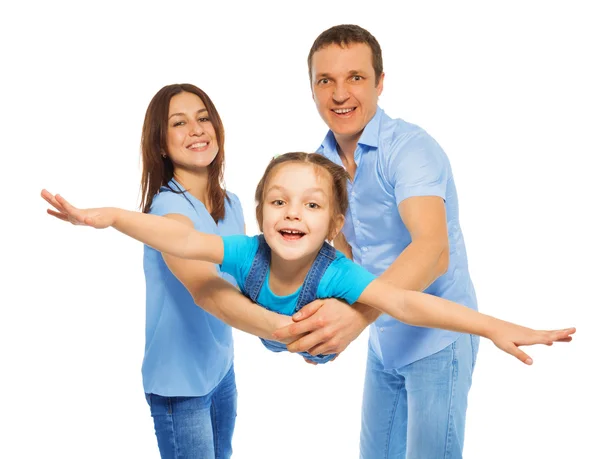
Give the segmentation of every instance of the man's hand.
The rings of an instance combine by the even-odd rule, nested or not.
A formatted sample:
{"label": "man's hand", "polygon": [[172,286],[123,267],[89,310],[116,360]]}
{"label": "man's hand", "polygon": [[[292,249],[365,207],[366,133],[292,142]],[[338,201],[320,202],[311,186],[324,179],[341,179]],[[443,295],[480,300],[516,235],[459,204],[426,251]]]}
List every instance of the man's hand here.
{"label": "man's hand", "polygon": [[324,300],[316,300],[305,306],[292,317],[296,323],[276,330],[273,335],[276,340],[283,341],[297,335],[304,335],[287,345],[289,352],[308,352],[312,355],[341,353],[371,322],[360,311],[337,299],[326,299]]}

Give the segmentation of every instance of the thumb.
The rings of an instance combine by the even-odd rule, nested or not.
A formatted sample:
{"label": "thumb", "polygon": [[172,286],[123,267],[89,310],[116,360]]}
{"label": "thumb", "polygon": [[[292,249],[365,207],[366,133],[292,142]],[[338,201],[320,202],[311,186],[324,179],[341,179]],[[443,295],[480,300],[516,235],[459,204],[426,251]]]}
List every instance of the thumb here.
{"label": "thumb", "polygon": [[306,305],[302,308],[296,313],[291,318],[296,322],[303,320],[311,316],[320,309],[323,304],[323,300],[316,300]]}
{"label": "thumb", "polygon": [[525,364],[530,365],[534,362],[533,361],[531,357],[519,348],[512,343],[511,342],[507,349],[505,349],[508,353],[514,356]]}

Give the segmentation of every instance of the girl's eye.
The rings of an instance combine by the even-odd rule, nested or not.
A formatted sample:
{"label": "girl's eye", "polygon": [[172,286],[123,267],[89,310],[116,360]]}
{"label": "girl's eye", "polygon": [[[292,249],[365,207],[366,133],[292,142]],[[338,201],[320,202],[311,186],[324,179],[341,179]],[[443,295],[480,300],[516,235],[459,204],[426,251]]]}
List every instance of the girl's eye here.
{"label": "girl's eye", "polygon": [[316,203],[312,202],[310,203],[308,203],[307,206],[311,209],[317,209],[321,207]]}
{"label": "girl's eye", "polygon": [[280,206],[284,205],[284,201],[282,200],[275,200],[271,203],[276,206]]}

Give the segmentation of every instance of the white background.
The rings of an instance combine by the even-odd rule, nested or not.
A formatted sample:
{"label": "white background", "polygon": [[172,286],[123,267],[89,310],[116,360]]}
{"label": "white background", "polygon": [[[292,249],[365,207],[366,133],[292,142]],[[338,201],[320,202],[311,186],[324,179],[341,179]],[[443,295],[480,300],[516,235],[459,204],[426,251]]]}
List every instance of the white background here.
{"label": "white background", "polygon": [[[312,102],[305,59],[318,33],[337,23],[357,23],[374,33],[384,50],[385,88],[379,104],[388,114],[420,125],[436,138],[450,157],[460,197],[462,225],[481,311],[536,328],[579,327],[573,343],[530,349],[535,364],[530,368],[497,350],[489,340],[482,343],[471,393],[465,450],[465,458],[591,458],[597,450],[599,395],[596,381],[598,306],[598,156],[600,152],[599,19],[592,2],[410,2],[257,2],[35,2],[3,2],[0,12],[2,177],[3,183],[0,349],[1,369],[0,458],[158,458],[152,422],[143,394],[140,369],[144,346],[144,283],[141,260],[142,246],[115,232],[71,227],[46,215],[40,189],[59,192],[79,206],[120,206],[134,210],[139,200],[139,142],[144,113],[152,96],[165,84],[190,81],[204,89],[214,101],[226,126],[227,186],[242,198],[249,234],[255,234],[253,190],[266,164],[275,153],[316,149],[327,130]],[[255,337],[235,332],[239,411],[234,441],[234,458],[357,458],[363,376],[366,353],[366,332],[333,363],[315,368],[295,356],[268,353]]]}

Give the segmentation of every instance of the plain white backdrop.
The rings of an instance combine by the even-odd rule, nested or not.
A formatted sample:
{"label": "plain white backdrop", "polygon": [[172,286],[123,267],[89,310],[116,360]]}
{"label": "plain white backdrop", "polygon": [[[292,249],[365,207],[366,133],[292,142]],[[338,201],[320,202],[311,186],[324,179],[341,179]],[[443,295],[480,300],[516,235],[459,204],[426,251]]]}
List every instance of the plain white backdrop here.
{"label": "plain white backdrop", "polygon": [[[598,324],[598,156],[600,152],[599,19],[592,2],[297,2],[57,2],[23,1],[0,6],[2,71],[0,75],[3,196],[0,345],[2,410],[0,458],[159,458],[152,423],[142,391],[141,369],[144,345],[144,286],[141,245],[113,231],[71,227],[46,215],[40,189],[59,192],[78,206],[116,206],[135,209],[139,201],[139,142],[144,113],[152,96],[165,84],[188,81],[204,89],[215,102],[226,127],[226,185],[242,199],[249,234],[256,234],[252,194],[267,162],[275,153],[315,150],[327,130],[312,102],[306,63],[309,48],[319,32],[339,23],[358,23],[372,32],[382,45],[386,78],[380,105],[388,114],[421,125],[442,145],[451,160],[461,203],[461,221],[481,311],[536,328],[579,327],[573,343],[529,349],[535,365],[527,367],[483,340],[471,392],[464,458],[591,458],[597,450],[597,415],[600,405],[595,375],[599,351],[595,330]],[[234,443],[234,458],[356,458],[367,336],[366,332],[333,363],[317,367],[306,365],[299,356],[271,354],[254,337],[235,331],[239,407]]]}

